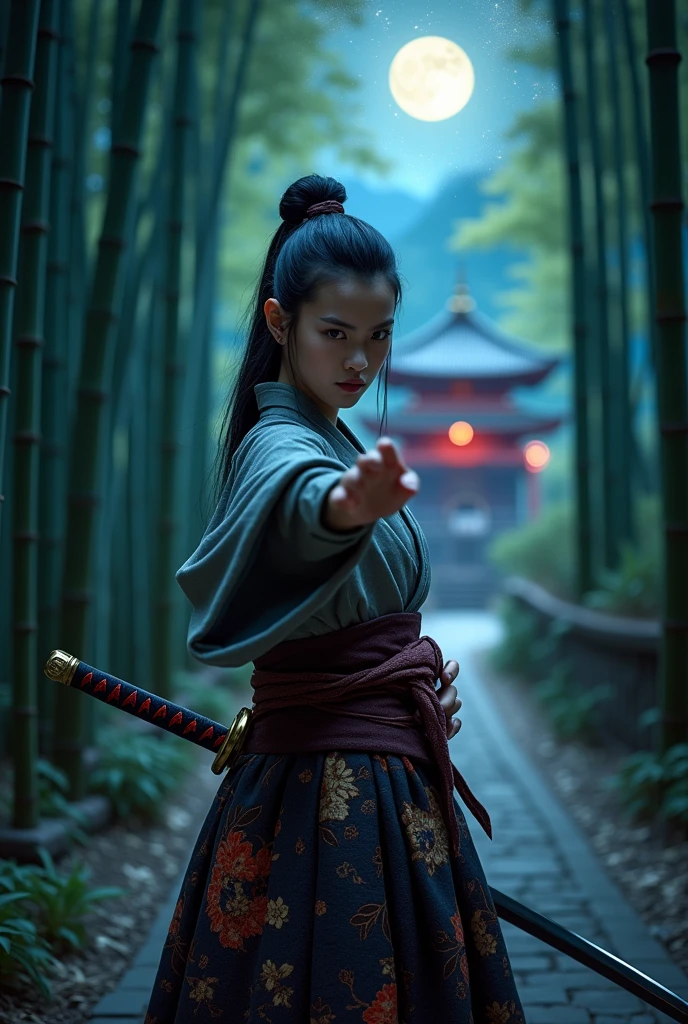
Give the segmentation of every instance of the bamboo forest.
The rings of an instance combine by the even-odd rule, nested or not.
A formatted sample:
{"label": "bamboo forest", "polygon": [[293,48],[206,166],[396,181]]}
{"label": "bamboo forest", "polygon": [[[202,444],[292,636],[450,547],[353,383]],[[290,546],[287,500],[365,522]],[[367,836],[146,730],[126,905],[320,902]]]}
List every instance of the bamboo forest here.
{"label": "bamboo forest", "polygon": [[688,353],[687,348],[688,2],[674,0],[392,0],[0,0],[0,1024],[166,1024],[360,1020],[367,1024],[589,1024],[688,1021]]}

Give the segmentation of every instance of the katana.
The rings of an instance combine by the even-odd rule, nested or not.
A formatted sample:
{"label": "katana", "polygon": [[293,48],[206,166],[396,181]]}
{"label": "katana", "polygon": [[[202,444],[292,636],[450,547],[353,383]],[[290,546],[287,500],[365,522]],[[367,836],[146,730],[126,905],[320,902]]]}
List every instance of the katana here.
{"label": "katana", "polygon": [[[159,696],[102,671],[61,650],[53,650],[45,665],[44,673],[48,678],[83,692],[149,723],[197,744],[215,753],[211,771],[218,775],[231,766],[242,749],[250,726],[252,709],[242,707],[229,728]],[[680,996],[610,953],[489,885],[490,891],[498,916],[590,968],[664,1013],[675,1021],[688,1024],[688,1003]]]}
{"label": "katana", "polygon": [[252,709],[242,707],[229,728],[150,692],[93,667],[62,650],[53,650],[44,666],[44,673],[48,678],[80,691],[156,726],[214,752],[216,756],[211,767],[213,772],[219,775],[235,761],[245,740],[252,715]]}

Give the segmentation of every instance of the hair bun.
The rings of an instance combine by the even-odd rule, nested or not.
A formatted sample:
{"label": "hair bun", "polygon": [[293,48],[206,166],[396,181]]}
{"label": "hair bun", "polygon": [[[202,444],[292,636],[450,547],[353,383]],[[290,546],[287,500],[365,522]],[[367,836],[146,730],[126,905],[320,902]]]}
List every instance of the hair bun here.
{"label": "hair bun", "polygon": [[291,225],[297,226],[305,219],[308,208],[318,203],[334,200],[342,204],[346,203],[347,195],[344,186],[334,178],[314,174],[300,178],[288,187],[281,198],[279,206],[279,213],[282,220]]}

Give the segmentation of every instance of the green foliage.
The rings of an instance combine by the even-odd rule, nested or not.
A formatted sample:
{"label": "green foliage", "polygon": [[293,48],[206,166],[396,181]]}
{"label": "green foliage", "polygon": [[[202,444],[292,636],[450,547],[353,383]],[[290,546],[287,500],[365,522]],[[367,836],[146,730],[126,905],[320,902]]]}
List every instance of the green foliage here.
{"label": "green foliage", "polygon": [[67,874],[59,874],[48,852],[41,849],[42,870],[38,869],[26,874],[23,880],[30,898],[37,908],[37,921],[39,933],[59,952],[69,947],[77,949],[83,946],[86,938],[85,919],[94,903],[123,894],[123,889],[111,887],[89,888],[90,868],[76,862]]}
{"label": "green foliage", "polygon": [[28,892],[19,890],[0,893],[0,985],[15,985],[25,980],[34,985],[46,997],[50,996],[51,990],[48,974],[55,963],[55,959],[46,940],[38,935],[35,923],[26,915]]}
{"label": "green foliage", "polygon": [[458,220],[449,247],[457,251],[484,250],[506,243],[527,251],[527,258],[510,265],[509,274],[517,286],[498,295],[496,300],[505,310],[499,324],[504,329],[550,349],[561,350],[566,347],[570,304],[570,257],[566,244],[566,202],[564,157],[561,141],[561,115],[558,102],[548,101],[519,116],[507,136],[519,144],[512,152],[508,162],[482,183],[482,191],[493,200],[486,203],[479,218]]}
{"label": "green foliage", "polygon": [[49,975],[58,955],[69,948],[81,948],[86,942],[85,919],[94,903],[121,894],[123,890],[112,888],[88,888],[89,870],[77,862],[66,875],[58,872],[50,855],[45,851],[40,851],[42,865],[20,865],[13,861],[0,860],[0,983],[16,986],[28,980],[47,998],[51,993]]}
{"label": "green foliage", "polygon": [[[66,775],[49,761],[41,758],[37,763],[39,813],[41,818],[50,817],[68,819],[67,832],[71,839],[83,843],[87,839],[83,830],[86,820],[82,812],[67,799],[68,783]],[[0,806],[4,819],[9,821],[12,805],[12,784],[13,772],[11,768],[3,777],[0,789]]]}
{"label": "green foliage", "polygon": [[83,843],[86,839],[83,827],[87,823],[84,814],[68,800],[69,784],[66,774],[46,759],[39,759],[37,766],[39,798],[39,813],[41,817],[52,817],[65,818],[72,821],[68,834],[71,838]]}
{"label": "green foliage", "polygon": [[612,695],[612,688],[607,685],[600,685],[587,690],[577,690],[572,679],[571,666],[566,662],[559,662],[553,668],[548,678],[535,683],[534,694],[546,712],[558,737],[565,740],[585,737],[589,738],[594,728],[596,710],[600,704],[610,699]]}
{"label": "green foliage", "polygon": [[630,817],[648,820],[655,816],[684,825],[688,825],[688,742],[671,746],[663,755],[650,751],[639,751],[627,757],[618,772],[608,780],[608,785],[618,791],[626,811]]}
{"label": "green foliage", "polygon": [[525,577],[539,584],[553,594],[566,599],[572,599],[574,590],[573,531],[573,516],[571,504],[561,502],[546,508],[536,520],[503,533],[488,548],[488,556],[503,572]]}
{"label": "green foliage", "polygon": [[[562,100],[543,99],[527,111],[518,113],[505,138],[517,142],[508,159],[484,183],[485,195],[499,198],[499,202],[486,204],[480,218],[458,222],[451,245],[460,251],[513,243],[528,250],[528,259],[512,265],[510,276],[520,285],[497,296],[506,311],[499,324],[508,331],[550,347],[562,347],[569,342],[570,264],[567,231],[567,197],[561,129]],[[522,65],[518,72],[534,77],[557,75],[556,25],[543,17],[542,4],[523,0],[515,21],[516,43],[506,49],[507,58]],[[623,145],[630,198],[627,215],[631,235],[637,237],[640,227],[641,207],[637,200],[637,167],[633,119],[627,115],[623,120]],[[571,38],[578,100],[584,113],[584,87],[582,35],[579,16],[573,21]],[[645,83],[645,10],[640,0],[629,0],[638,48],[638,72]],[[632,331],[646,330],[642,272],[631,275]],[[614,119],[607,87],[598,94],[604,151],[610,152]],[[607,83],[607,54],[602,39],[594,52],[599,82]],[[608,169],[604,179],[604,192],[611,209],[615,196],[615,178]],[[688,19],[678,19],[679,50],[684,52],[688,43]],[[683,62],[679,70],[682,90],[688,82],[688,62]],[[621,63],[622,86],[630,96],[625,57]],[[688,104],[681,105],[682,127],[688,128]],[[688,130],[681,133],[684,156],[688,153]],[[589,158],[584,146],[582,154],[584,176]],[[578,125],[584,142],[585,119],[582,115]],[[545,36],[541,30],[543,23],[549,25]]]}
{"label": "green foliage", "polygon": [[628,545],[623,545],[620,568],[616,571],[604,571],[599,574],[599,588],[584,594],[583,603],[590,608],[622,615],[650,617],[657,614],[659,601],[659,560],[648,551],[636,551]]}
{"label": "green foliage", "polygon": [[[488,556],[505,573],[521,576],[537,583],[556,596],[569,601],[575,601],[573,563],[573,510],[570,502],[553,503],[534,521],[502,533],[488,549]],[[633,548],[626,546],[622,549],[621,563],[617,571],[600,571],[597,576],[597,587],[583,598],[586,606],[619,615],[653,616],[657,614],[659,597],[660,549],[660,511],[658,498],[653,495],[641,497],[637,502],[638,542]]]}
{"label": "green foliage", "polygon": [[502,641],[489,652],[489,662],[496,670],[509,673],[518,677],[527,679],[532,677],[537,665],[539,634],[537,616],[521,602],[509,597],[503,596],[499,599],[498,612],[504,632]]}
{"label": "green foliage", "polygon": [[564,740],[587,736],[593,731],[596,707],[613,695],[610,686],[601,685],[586,691],[577,690],[573,682],[571,666],[560,654],[562,639],[570,629],[570,624],[561,619],[551,619],[545,629],[538,615],[517,598],[502,596],[498,609],[504,632],[503,641],[489,653],[492,667],[528,682],[538,679],[544,665],[553,664],[548,676],[534,683],[533,690],[535,696],[546,712],[557,735]]}
{"label": "green foliage", "polygon": [[166,798],[177,786],[191,765],[192,747],[180,738],[165,734],[151,735],[117,729],[113,729],[103,735],[101,742],[101,757],[98,765],[89,778],[89,787],[92,792],[102,793],[109,797],[118,817],[127,818],[131,815],[154,820],[160,816]]}

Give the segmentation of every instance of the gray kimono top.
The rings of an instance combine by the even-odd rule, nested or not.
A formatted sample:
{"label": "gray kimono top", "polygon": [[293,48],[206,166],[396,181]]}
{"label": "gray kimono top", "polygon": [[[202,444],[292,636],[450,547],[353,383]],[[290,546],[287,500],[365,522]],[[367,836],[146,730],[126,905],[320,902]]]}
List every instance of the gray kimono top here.
{"label": "gray kimono top", "polygon": [[221,498],[196,551],[177,572],[176,578],[192,605],[187,644],[191,654],[203,663],[234,667],[250,662],[282,641],[320,635],[386,614],[418,610],[426,599],[430,583],[429,553],[423,532],[409,508],[347,533],[330,530],[321,521],[327,493],[366,448],[340,418],[335,427],[306,395],[286,383],[266,382],[254,387],[260,419],[244,438],[234,456]]}

